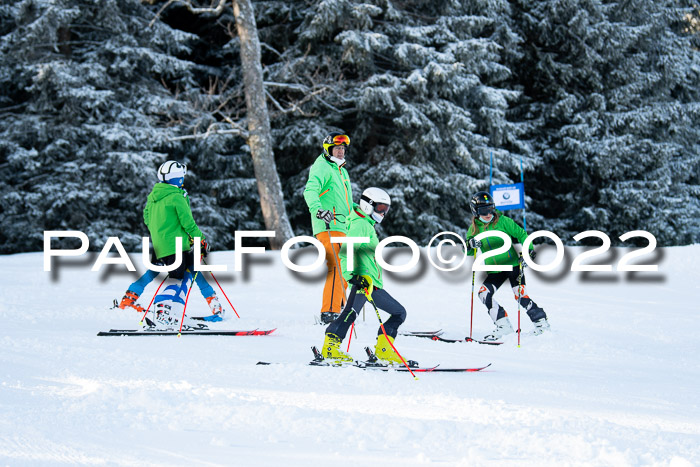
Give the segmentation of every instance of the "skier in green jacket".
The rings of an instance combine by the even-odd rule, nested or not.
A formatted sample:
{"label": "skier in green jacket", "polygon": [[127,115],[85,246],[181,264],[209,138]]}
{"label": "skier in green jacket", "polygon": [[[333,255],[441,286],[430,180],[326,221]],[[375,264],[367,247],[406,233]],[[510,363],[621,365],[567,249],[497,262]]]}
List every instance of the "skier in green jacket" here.
{"label": "skier in green jacket", "polygon": [[167,161],[158,168],[159,182],[155,184],[149,196],[143,213],[145,222],[150,232],[156,259],[163,265],[171,265],[176,262],[177,250],[176,239],[180,238],[182,243],[180,248],[181,262],[177,268],[170,272],[166,287],[155,298],[155,325],[160,328],[179,328],[186,296],[193,279],[193,254],[190,250],[192,243],[199,238],[203,255],[207,254],[209,247],[204,235],[197,225],[193,218],[187,193],[183,187],[185,174],[187,170],[185,165],[175,161]]}
{"label": "skier in green jacket", "polygon": [[[535,327],[534,333],[539,334],[550,328],[546,313],[527,294],[525,288],[524,266],[522,256],[518,254],[512,244],[509,250],[493,257],[485,259],[485,265],[508,265],[513,266],[512,271],[489,271],[478,293],[479,298],[486,306],[490,315],[496,326],[495,330],[483,339],[489,341],[494,341],[503,336],[514,332],[505,310],[494,298],[495,293],[505,281],[509,280],[516,299],[525,310]],[[475,236],[483,232],[497,230],[507,234],[521,243],[527,239],[527,232],[511,219],[495,209],[495,204],[490,194],[483,191],[474,194],[469,202],[473,217],[472,223],[467,234],[468,255],[475,255],[477,249],[486,252],[502,247],[504,243],[500,237],[488,237],[482,240],[474,240]],[[529,255],[534,260],[535,252],[531,244]]]}
{"label": "skier in green jacket", "polygon": [[[186,173],[186,166],[175,161],[166,161],[158,170],[159,183],[156,183],[148,197],[143,213],[144,222],[150,231],[156,258],[164,261],[165,265],[173,263],[176,250],[176,238],[182,238],[181,252],[189,252],[192,238],[198,237],[204,241],[204,236],[193,218],[187,193],[183,186]],[[183,262],[180,269],[185,270],[188,265]]]}
{"label": "skier in green jacket", "polygon": [[[186,195],[183,185],[187,167],[174,161],[169,161],[161,166],[161,171],[166,172],[166,163],[170,173],[161,175],[159,170],[159,177],[161,182],[166,182],[166,184],[159,183],[154,186],[151,207],[157,207],[155,217],[150,211],[147,203],[144,213],[144,221],[153,224],[165,224],[168,220],[158,218],[166,216],[163,208],[169,203],[159,204],[158,200],[166,198],[168,194],[181,194]],[[147,270],[138,280],[130,284],[122,299],[118,304],[115,299],[115,308],[125,309],[131,307],[142,314],[145,310],[137,301],[149,284],[160,274],[156,270]],[[203,318],[207,321],[222,321],[226,313],[215,292],[202,273],[197,274],[195,280],[211,311],[211,316]],[[161,246],[168,241],[164,229],[154,228],[159,235],[155,241]],[[183,181],[179,180],[178,171],[178,165],[182,169]],[[189,210],[189,198],[182,196],[185,201]],[[162,266],[162,262],[156,259],[153,263]],[[183,246],[189,244],[189,240],[183,240]],[[186,213],[185,206],[181,205],[181,210]],[[208,252],[203,247],[202,251],[206,256]],[[176,201],[181,201],[180,196],[176,196]],[[192,220],[186,219],[186,223],[195,222]]]}
{"label": "skier in green jacket", "polygon": [[331,237],[344,237],[347,232],[347,221],[353,202],[351,185],[349,175],[345,167],[345,155],[351,139],[346,135],[338,132],[330,132],[323,141],[324,152],[315,161],[310,170],[309,177],[303,194],[311,215],[313,234],[324,245],[327,268],[327,274],[323,294],[320,318],[323,323],[330,323],[337,317],[345,300],[346,284],[338,268],[338,255],[340,244],[331,242]]}
{"label": "skier in green jacket", "polygon": [[380,325],[374,354],[383,362],[389,364],[402,364],[400,357],[393,349],[393,343],[399,327],[406,319],[406,309],[384,289],[382,269],[377,263],[375,256],[375,250],[379,242],[374,226],[383,220],[390,207],[390,197],[384,190],[373,187],[364,191],[359,205],[355,205],[348,221],[348,237],[369,237],[369,242],[354,245],[353,251],[353,268],[348,271],[348,260],[347,243],[341,248],[340,258],[343,275],[352,285],[347,304],[339,317],[329,325],[326,331],[322,354],[324,358],[340,362],[353,361],[352,357],[339,348],[358,312],[368,299],[362,291],[366,290],[378,308],[390,314],[390,318],[384,324],[385,335]]}

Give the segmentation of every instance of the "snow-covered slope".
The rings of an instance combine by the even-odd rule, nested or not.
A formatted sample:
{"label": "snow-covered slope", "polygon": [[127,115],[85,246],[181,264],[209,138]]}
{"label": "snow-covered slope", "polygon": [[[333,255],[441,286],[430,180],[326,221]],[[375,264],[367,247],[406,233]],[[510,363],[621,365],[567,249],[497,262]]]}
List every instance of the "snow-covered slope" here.
{"label": "snow-covered slope", "polygon": [[[522,346],[518,349],[514,335],[501,346],[440,342],[400,336],[396,343],[404,356],[428,365],[467,366],[493,364],[481,373],[422,374],[417,382],[408,374],[305,366],[311,358],[310,346],[322,344],[324,328],[313,324],[320,302],[323,273],[296,274],[283,267],[277,251],[251,257],[242,272],[233,272],[234,252],[213,253],[211,262],[228,265],[230,272],[216,275],[242,318],[238,320],[228,307],[228,319],[217,327],[232,329],[278,328],[267,337],[96,337],[98,330],[137,327],[137,313],[107,309],[136,276],[114,269],[93,274],[90,258],[62,259],[52,273],[44,272],[42,253],[1,256],[2,292],[0,305],[0,464],[239,465],[511,465],[700,465],[700,341],[699,337],[700,246],[658,249],[658,273],[573,273],[564,267],[547,274],[528,273],[528,294],[548,311],[553,332],[536,337],[525,334],[533,328],[523,312]],[[471,285],[470,264],[453,273],[439,273],[424,260],[413,272],[389,275],[385,286],[409,311],[403,330],[445,330],[447,336],[462,337],[468,334]],[[360,316],[349,352],[362,359],[364,345],[374,345],[378,319],[368,308],[364,322]],[[475,298],[474,337],[487,333],[493,327],[482,304]],[[507,285],[496,296],[517,323],[516,304]],[[206,314],[206,303],[195,289],[190,299],[190,314]],[[147,306],[157,283],[147,288],[141,303]],[[581,251],[568,248],[567,263]],[[256,367],[259,360],[284,364]],[[547,263],[547,250],[537,260]]]}

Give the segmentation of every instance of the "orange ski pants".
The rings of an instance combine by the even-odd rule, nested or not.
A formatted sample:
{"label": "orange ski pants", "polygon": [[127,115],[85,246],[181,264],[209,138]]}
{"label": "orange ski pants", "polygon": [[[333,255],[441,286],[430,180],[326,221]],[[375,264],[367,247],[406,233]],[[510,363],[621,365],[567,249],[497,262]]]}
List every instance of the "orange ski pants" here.
{"label": "orange ski pants", "polygon": [[328,272],[326,278],[323,295],[321,312],[329,312],[340,313],[345,300],[345,289],[347,285],[346,281],[342,277],[340,264],[339,253],[341,247],[341,243],[330,243],[330,237],[343,237],[347,236],[343,232],[324,231],[315,236],[324,246]]}

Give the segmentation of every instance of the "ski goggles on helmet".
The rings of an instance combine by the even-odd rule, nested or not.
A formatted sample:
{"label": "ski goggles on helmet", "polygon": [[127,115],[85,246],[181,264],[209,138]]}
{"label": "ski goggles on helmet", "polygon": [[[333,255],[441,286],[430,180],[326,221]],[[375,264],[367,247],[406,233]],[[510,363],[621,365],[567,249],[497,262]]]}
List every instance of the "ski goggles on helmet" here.
{"label": "ski goggles on helmet", "polygon": [[491,204],[488,205],[480,206],[476,208],[477,213],[479,217],[491,215],[495,214],[495,206]]}
{"label": "ski goggles on helmet", "polygon": [[349,146],[350,144],[350,140],[348,136],[346,135],[338,135],[334,137],[333,138],[332,144],[335,145],[342,145]]}
{"label": "ski goggles on helmet", "polygon": [[377,203],[375,204],[374,205],[374,212],[379,213],[377,214],[385,215],[389,211],[390,205],[383,203]]}

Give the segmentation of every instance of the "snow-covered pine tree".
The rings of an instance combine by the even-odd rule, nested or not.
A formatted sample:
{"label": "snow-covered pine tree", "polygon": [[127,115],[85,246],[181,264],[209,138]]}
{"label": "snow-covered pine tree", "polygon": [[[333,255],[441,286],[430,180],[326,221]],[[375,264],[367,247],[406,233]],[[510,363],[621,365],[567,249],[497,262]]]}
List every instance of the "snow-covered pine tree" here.
{"label": "snow-covered pine tree", "polygon": [[[403,234],[425,244],[439,230],[461,230],[469,217],[467,202],[471,192],[487,187],[489,154],[492,150],[504,167],[513,167],[513,171],[497,171],[496,182],[507,182],[516,172],[520,148],[517,135],[521,130],[506,117],[509,103],[519,95],[509,87],[510,71],[502,65],[503,55],[511,53],[519,40],[500,19],[508,13],[508,2],[498,0],[474,2],[410,2],[323,0],[302,9],[304,16],[296,31],[298,38],[286,48],[278,47],[281,59],[268,69],[270,80],[295,85],[280,88],[290,97],[297,93],[298,108],[286,114],[287,123],[272,122],[280,132],[279,140],[283,148],[303,148],[308,152],[291,156],[298,169],[306,169],[321,150],[320,143],[327,130],[342,129],[350,135],[349,169],[357,197],[367,186],[379,186],[388,190],[394,201],[391,221],[381,226],[393,234]],[[290,177],[289,205],[302,207],[293,214],[295,222],[309,223],[301,192],[308,170]]]}
{"label": "snow-covered pine tree", "polygon": [[512,20],[523,39],[523,57],[510,63],[524,89],[522,105],[517,106],[518,117],[536,122],[534,130],[527,138],[542,162],[527,174],[529,192],[534,210],[543,216],[540,227],[554,230],[567,243],[573,243],[572,236],[586,230],[601,230],[609,235],[614,244],[620,244],[618,237],[628,231],[642,229],[653,233],[661,245],[685,244],[700,241],[700,155],[698,143],[700,139],[700,57],[683,17],[690,11],[676,1],[639,0],[619,2],[592,0],[553,0],[539,2],[517,1]]}
{"label": "snow-covered pine tree", "polygon": [[[665,244],[697,242],[698,238],[697,28],[687,20],[697,18],[698,12],[678,2],[574,0],[532,2],[496,0],[418,2],[328,0],[283,2],[272,0],[255,2],[275,154],[292,226],[301,234],[310,219],[301,195],[310,164],[321,151],[320,142],[329,129],[343,129],[353,138],[348,160],[357,195],[370,184],[388,188],[395,201],[392,218],[383,228],[425,242],[440,229],[458,230],[466,224],[468,194],[487,187],[489,153],[494,152],[496,183],[517,181],[520,155],[525,158],[529,226],[554,230],[569,244],[573,234],[594,227],[615,236],[638,227],[650,230]],[[260,229],[262,220],[249,151],[244,144],[245,118],[239,51],[230,5],[217,15],[194,15],[178,2],[125,0],[25,0],[0,7],[0,214],[0,252],[39,250],[44,229],[78,229],[88,231],[96,248],[110,235],[117,235],[134,251],[144,230],[140,212],[155,169],[167,157],[186,161],[191,171],[187,181],[196,217],[217,248],[232,247],[235,229]]]}
{"label": "snow-covered pine tree", "polygon": [[209,76],[216,71],[192,60],[201,44],[197,36],[153,20],[155,9],[135,0],[24,0],[0,9],[0,49],[4,59],[0,63],[0,163],[2,167],[0,252],[41,250],[43,230],[82,230],[88,234],[93,249],[101,247],[108,236],[118,236],[130,251],[140,250],[140,237],[147,234],[141,215],[146,196],[155,181],[155,169],[168,158],[186,161],[190,168],[187,184],[193,196],[193,209],[202,229],[210,236],[215,247],[232,246],[234,229],[248,226],[259,213],[249,159],[240,147],[220,138],[201,144],[196,140],[176,140],[197,125],[205,128],[218,118],[207,105],[210,98],[204,83],[197,82],[197,72],[206,67]]}

